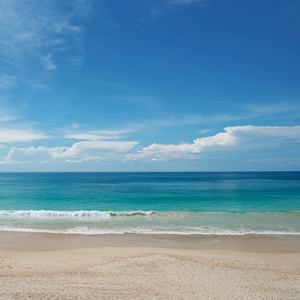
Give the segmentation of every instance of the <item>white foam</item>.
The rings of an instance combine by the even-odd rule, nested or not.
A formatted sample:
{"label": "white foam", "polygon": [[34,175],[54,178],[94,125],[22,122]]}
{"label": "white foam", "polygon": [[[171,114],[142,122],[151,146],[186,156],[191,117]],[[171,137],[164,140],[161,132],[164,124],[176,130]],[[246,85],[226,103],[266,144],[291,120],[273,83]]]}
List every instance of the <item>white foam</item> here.
{"label": "white foam", "polygon": [[52,217],[50,218],[68,217],[75,218],[73,217],[88,218],[104,218],[120,216],[149,216],[153,214],[153,211],[86,211],[82,210],[78,211],[64,211],[42,210],[19,210],[17,211],[0,211],[0,216],[4,216],[27,217]]}
{"label": "white foam", "polygon": [[79,227],[62,230],[56,229],[44,229],[26,228],[18,227],[0,226],[0,231],[22,232],[41,233],[69,234],[95,235],[110,234],[144,234],[167,235],[194,235],[217,236],[234,236],[257,235],[291,235],[296,236],[300,235],[300,232],[274,231],[266,231],[244,230],[236,231],[223,229],[205,230],[200,229],[196,230],[169,230],[145,228],[137,229],[139,228],[122,228],[100,229],[83,227]]}
{"label": "white foam", "polygon": [[8,210],[0,211],[0,216],[30,217],[65,217],[96,218],[120,217],[143,216],[155,216],[171,218],[199,217],[206,216],[213,216],[217,215],[224,216],[230,215],[231,216],[237,216],[241,215],[245,216],[268,215],[299,215],[299,211],[281,212],[249,212],[245,213],[227,212],[189,212],[185,211],[181,212],[173,211],[169,211],[159,212],[151,210],[149,211],[138,210],[134,211],[107,211],[89,210],[67,211],[45,210],[14,210],[16,211]]}

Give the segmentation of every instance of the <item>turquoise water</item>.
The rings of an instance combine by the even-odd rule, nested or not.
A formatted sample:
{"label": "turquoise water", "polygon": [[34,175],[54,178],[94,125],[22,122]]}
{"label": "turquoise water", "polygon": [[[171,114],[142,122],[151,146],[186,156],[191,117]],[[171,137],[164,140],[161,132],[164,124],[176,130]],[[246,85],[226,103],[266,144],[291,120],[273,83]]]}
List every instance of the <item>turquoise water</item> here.
{"label": "turquoise water", "polygon": [[0,173],[0,230],[29,231],[94,234],[109,233],[136,233],[219,234],[300,234],[300,172],[266,172],[218,173],[213,173]]}

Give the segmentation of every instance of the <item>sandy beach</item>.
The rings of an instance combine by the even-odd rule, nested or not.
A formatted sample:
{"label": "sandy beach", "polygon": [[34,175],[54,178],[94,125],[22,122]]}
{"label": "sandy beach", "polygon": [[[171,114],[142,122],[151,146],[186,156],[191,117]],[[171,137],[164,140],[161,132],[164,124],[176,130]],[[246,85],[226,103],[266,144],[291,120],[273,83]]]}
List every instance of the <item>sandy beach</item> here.
{"label": "sandy beach", "polygon": [[296,237],[245,236],[235,237],[226,237],[143,235],[104,235],[93,236],[34,233],[0,232],[0,299],[169,299],[299,299],[300,249],[300,240]]}

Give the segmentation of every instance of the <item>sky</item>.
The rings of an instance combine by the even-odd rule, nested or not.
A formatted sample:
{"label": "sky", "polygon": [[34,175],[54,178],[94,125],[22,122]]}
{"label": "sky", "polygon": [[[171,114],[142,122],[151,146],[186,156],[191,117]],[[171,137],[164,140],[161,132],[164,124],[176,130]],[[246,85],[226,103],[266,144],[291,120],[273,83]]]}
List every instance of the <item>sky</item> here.
{"label": "sky", "polygon": [[78,0],[0,0],[0,172],[102,171],[106,172],[143,171],[300,171],[300,2],[296,0],[250,0]]}

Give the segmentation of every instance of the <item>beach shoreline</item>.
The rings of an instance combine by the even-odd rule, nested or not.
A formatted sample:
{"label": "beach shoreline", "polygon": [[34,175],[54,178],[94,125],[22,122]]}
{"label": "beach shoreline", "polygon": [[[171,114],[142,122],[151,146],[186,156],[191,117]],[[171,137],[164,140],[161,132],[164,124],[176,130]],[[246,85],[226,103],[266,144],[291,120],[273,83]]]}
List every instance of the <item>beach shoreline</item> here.
{"label": "beach shoreline", "polygon": [[71,299],[299,299],[300,254],[300,242],[298,236],[193,236],[129,234],[117,235],[89,235],[7,232],[1,231],[0,236],[0,280],[1,284],[0,299]]}
{"label": "beach shoreline", "polygon": [[167,248],[199,250],[231,250],[251,252],[286,253],[300,253],[300,236],[296,235],[255,235],[251,234],[247,235],[189,235],[167,234],[100,234],[96,235],[90,234],[64,234],[36,232],[0,231],[0,249],[14,250],[19,251],[37,251],[60,250],[97,247],[144,247]]}

